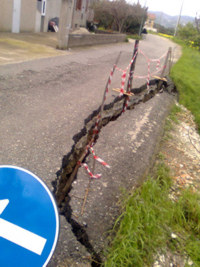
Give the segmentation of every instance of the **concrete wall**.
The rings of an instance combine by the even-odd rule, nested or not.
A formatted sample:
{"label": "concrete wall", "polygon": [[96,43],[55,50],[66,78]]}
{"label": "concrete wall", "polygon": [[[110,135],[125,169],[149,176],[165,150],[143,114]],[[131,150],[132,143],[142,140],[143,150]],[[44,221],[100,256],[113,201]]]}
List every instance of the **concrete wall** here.
{"label": "concrete wall", "polygon": [[12,22],[13,6],[13,0],[0,0],[0,31],[11,31],[12,27]]}
{"label": "concrete wall", "polygon": [[69,47],[75,47],[93,45],[106,44],[111,43],[124,42],[126,39],[126,35],[124,34],[98,34],[100,35],[96,34],[73,35],[71,34],[69,37]]}
{"label": "concrete wall", "polygon": [[38,9],[36,12],[35,27],[35,32],[40,32],[41,28],[41,14]]}
{"label": "concrete wall", "polygon": [[21,5],[21,17],[20,32],[34,32],[35,30],[36,11],[37,9],[37,1],[35,0],[22,0]]}

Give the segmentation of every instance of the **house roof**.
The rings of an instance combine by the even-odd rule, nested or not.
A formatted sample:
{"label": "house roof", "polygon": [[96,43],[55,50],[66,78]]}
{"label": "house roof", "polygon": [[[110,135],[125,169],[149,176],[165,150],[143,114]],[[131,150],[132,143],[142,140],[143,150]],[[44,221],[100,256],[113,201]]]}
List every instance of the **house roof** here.
{"label": "house roof", "polygon": [[155,20],[156,16],[154,14],[148,13],[148,18],[154,20]]}

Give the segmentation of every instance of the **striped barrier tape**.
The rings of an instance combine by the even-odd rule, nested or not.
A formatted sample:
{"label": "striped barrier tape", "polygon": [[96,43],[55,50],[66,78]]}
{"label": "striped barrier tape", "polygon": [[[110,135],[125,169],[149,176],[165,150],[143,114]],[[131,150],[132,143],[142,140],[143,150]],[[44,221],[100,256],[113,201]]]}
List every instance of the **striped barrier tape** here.
{"label": "striped barrier tape", "polygon": [[122,69],[116,66],[116,70],[120,71],[121,72],[125,72],[126,71],[127,72],[131,65],[134,61],[138,53],[137,51],[136,53],[131,60],[128,66],[124,69]]}
{"label": "striped barrier tape", "polygon": [[99,162],[99,163],[108,168],[110,168],[110,166],[103,160],[97,156],[96,155],[93,148],[91,147],[90,146],[90,150],[93,155],[93,158]]}
{"label": "striped barrier tape", "polygon": [[[128,66],[125,70],[119,69],[121,68],[118,68],[116,69],[122,72],[123,72],[121,79],[121,87],[119,96],[122,96],[123,95],[125,91],[124,89],[126,80],[127,72],[131,65],[134,61],[137,55],[137,51],[136,53],[131,60]],[[127,92],[130,92],[130,87],[128,82],[128,88]],[[130,73],[129,75],[129,81],[131,78]],[[132,71],[131,76],[133,73]]]}
{"label": "striped barrier tape", "polygon": [[[93,131],[93,134],[91,140],[90,145],[87,145],[85,149],[85,151],[84,158],[87,154],[90,147],[91,148],[94,144],[94,140],[95,136],[99,133],[99,123],[101,119],[101,112],[97,116],[95,124]],[[101,107],[101,111],[102,111],[103,107],[104,104],[106,99],[106,95],[108,92],[109,87],[111,84],[112,79],[116,66],[116,64],[115,63],[110,73],[108,81],[105,89],[102,103]],[[77,165],[84,167],[88,173],[91,178],[95,179],[99,179],[101,176],[101,174],[94,175],[90,170],[87,164],[86,163],[82,163],[79,161],[78,160]]]}
{"label": "striped barrier tape", "polygon": [[157,72],[160,66],[160,60],[158,60],[156,66],[156,70]]}
{"label": "striped barrier tape", "polygon": [[147,90],[149,90],[150,86],[150,74],[151,76],[150,69],[150,61],[148,61],[148,70],[147,83]]}
{"label": "striped barrier tape", "polygon": [[157,62],[157,61],[162,59],[162,58],[166,57],[166,56],[168,52],[168,51],[163,54],[160,58],[156,59],[151,59],[146,56],[146,54],[144,54],[144,53],[141,49],[137,50],[139,51],[139,53],[143,55],[147,61],[153,62]]}
{"label": "striped barrier tape", "polygon": [[128,106],[128,103],[130,100],[129,96],[127,96],[124,104],[123,113],[127,110]]}
{"label": "striped barrier tape", "polygon": [[123,71],[123,73],[121,79],[121,85],[120,92],[119,96],[122,96],[123,95],[125,91],[124,90],[126,79],[126,75],[127,75],[126,71]]}
{"label": "striped barrier tape", "polygon": [[[93,155],[93,158],[99,162],[99,163],[108,168],[110,168],[110,167],[107,163],[97,156],[96,156],[94,151],[92,147],[94,144],[94,140],[95,136],[99,133],[99,123],[101,119],[101,114],[106,98],[106,96],[109,90],[109,87],[111,84],[112,79],[115,69],[121,72],[122,72],[121,81],[121,85],[120,92],[119,96],[122,96],[125,92],[124,87],[125,87],[127,72],[131,65],[134,61],[138,53],[142,54],[145,58],[147,60],[148,68],[148,74],[145,76],[133,75],[134,71],[129,73],[129,77],[128,81],[133,77],[135,78],[142,79],[147,79],[147,88],[149,91],[150,81],[150,77],[156,74],[162,70],[166,68],[166,65],[159,69],[161,59],[165,57],[168,52],[163,55],[158,59],[150,59],[139,49],[136,53],[131,60],[131,61],[125,70],[122,69],[117,67],[117,64],[114,64],[114,65],[110,73],[110,74],[105,90],[101,107],[101,111],[98,115],[96,119],[95,125],[93,130],[93,134],[90,145],[87,145],[85,151],[85,156],[86,156],[89,150],[90,150]],[[99,179],[101,176],[101,174],[98,174],[94,175],[90,170],[87,164],[85,163],[77,162],[77,164],[84,167],[88,173],[91,178],[95,179]],[[156,71],[153,73],[151,73],[150,68],[150,63],[152,62],[157,62],[156,67]],[[126,99],[123,110],[124,113],[127,109],[128,105],[128,103],[130,100],[129,96],[127,96]],[[127,92],[130,92],[131,89],[128,82]]]}
{"label": "striped barrier tape", "polygon": [[81,167],[82,165],[88,173],[91,179],[97,179],[102,178],[100,177],[103,175],[99,174],[94,175],[90,170],[87,164],[85,163],[81,163]]}

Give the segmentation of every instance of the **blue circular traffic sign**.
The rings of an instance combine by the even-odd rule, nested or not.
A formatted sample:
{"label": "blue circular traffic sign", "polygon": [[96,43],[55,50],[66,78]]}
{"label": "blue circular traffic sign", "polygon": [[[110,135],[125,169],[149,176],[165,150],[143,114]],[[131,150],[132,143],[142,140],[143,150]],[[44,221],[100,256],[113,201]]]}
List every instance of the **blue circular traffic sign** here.
{"label": "blue circular traffic sign", "polygon": [[13,166],[0,166],[0,266],[7,267],[39,267],[46,266],[50,259],[55,249],[58,238],[59,228],[59,218],[56,203],[51,193],[47,187],[36,175],[24,169]]}

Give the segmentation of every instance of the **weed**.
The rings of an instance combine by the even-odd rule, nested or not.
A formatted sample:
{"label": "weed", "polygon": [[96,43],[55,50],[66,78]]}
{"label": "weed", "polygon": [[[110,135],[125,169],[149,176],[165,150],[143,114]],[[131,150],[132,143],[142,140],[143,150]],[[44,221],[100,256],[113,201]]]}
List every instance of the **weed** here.
{"label": "weed", "polygon": [[[154,256],[158,251],[164,253],[169,249],[183,255],[187,254],[198,267],[200,263],[200,242],[199,238],[200,228],[200,196],[189,189],[183,191],[177,202],[174,202],[168,197],[172,183],[169,170],[162,162],[157,165],[157,169],[155,177],[149,177],[146,182],[131,195],[125,202],[126,202],[123,214],[117,220],[113,231],[117,231],[111,247],[108,250],[107,259],[103,265],[107,267],[151,266],[154,260]],[[172,233],[176,233],[176,238],[172,238]]]}
{"label": "weed", "polygon": [[181,107],[175,104],[174,104],[171,110],[169,115],[166,119],[164,126],[164,134],[163,141],[171,139],[171,137],[172,137],[170,132],[173,128],[174,123],[178,124],[179,122],[179,120],[177,118],[177,114],[181,112]]}
{"label": "weed", "polygon": [[128,40],[130,37],[130,39],[134,39],[141,40],[142,38],[142,36],[140,36],[137,34],[129,34],[131,35],[127,35]]}

